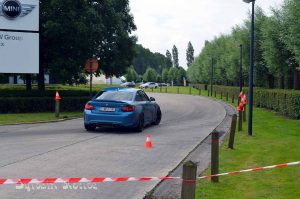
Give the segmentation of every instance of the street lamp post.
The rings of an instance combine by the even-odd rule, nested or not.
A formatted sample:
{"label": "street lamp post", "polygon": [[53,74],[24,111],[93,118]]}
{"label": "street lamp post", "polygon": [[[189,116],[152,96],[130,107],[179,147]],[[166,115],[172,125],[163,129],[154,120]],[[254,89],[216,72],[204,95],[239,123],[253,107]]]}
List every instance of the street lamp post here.
{"label": "street lamp post", "polygon": [[253,74],[254,56],[254,16],[255,0],[242,0],[247,3],[251,3],[252,1],[252,7],[251,26],[251,35],[250,54],[250,58],[249,77],[249,105],[248,122],[248,135],[251,136],[252,136],[252,125],[253,107]]}
{"label": "street lamp post", "polygon": [[214,65],[213,67],[214,63],[213,56],[211,59],[211,80],[210,84],[211,82],[210,89],[210,94],[212,97],[213,85],[213,69]]}

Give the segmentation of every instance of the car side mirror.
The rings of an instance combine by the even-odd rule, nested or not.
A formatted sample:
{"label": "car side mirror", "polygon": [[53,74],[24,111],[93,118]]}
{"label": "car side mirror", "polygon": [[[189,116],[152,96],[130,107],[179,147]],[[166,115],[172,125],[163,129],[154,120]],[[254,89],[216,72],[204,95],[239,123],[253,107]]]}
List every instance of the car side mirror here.
{"label": "car side mirror", "polygon": [[150,96],[150,101],[155,101],[155,98],[151,97]]}

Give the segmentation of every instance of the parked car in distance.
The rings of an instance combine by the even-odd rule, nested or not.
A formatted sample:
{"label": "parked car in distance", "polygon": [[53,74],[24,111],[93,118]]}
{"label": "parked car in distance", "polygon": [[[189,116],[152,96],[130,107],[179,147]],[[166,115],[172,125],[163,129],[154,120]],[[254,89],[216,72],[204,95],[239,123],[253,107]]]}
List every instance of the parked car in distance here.
{"label": "parked car in distance", "polygon": [[142,84],[138,87],[143,89],[148,88],[158,88],[159,86],[157,83],[153,82],[149,82]]}
{"label": "parked car in distance", "polygon": [[158,86],[161,87],[169,86],[169,84],[165,83],[158,83]]}
{"label": "parked car in distance", "polygon": [[92,131],[96,129],[96,127],[106,126],[119,127],[129,127],[139,132],[143,131],[144,127],[152,124],[157,125],[160,123],[162,115],[160,107],[155,101],[155,99],[151,97],[148,97],[146,93],[142,90],[133,88],[106,88],[96,94],[91,100],[86,103],[84,111],[84,126],[87,131]]}
{"label": "parked car in distance", "polygon": [[131,87],[135,87],[135,83],[133,82],[126,82],[119,85],[122,85],[120,86]]}

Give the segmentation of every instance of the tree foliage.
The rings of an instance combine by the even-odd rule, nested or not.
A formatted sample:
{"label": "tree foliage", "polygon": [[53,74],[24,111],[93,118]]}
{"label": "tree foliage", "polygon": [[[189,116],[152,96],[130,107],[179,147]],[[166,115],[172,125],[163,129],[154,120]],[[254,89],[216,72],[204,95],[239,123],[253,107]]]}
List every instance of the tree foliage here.
{"label": "tree foliage", "polygon": [[178,53],[178,50],[176,46],[174,44],[172,50],[173,63],[173,67],[179,67],[179,60],[178,55],[179,57]]}
{"label": "tree foliage", "polygon": [[136,82],[138,79],[138,75],[134,69],[132,65],[131,68],[130,66],[127,70],[127,73],[125,75],[127,83],[128,82],[132,82],[132,81]]}
{"label": "tree foliage", "polygon": [[188,44],[188,46],[186,51],[186,55],[187,65],[189,67],[191,65],[194,60],[194,49],[190,41]]}
{"label": "tree foliage", "polygon": [[[271,16],[266,16],[261,8],[257,7],[255,17],[255,28],[254,71],[254,86],[274,88],[272,87],[300,89],[299,65],[300,61],[300,22],[300,2],[296,0],[286,0],[282,8],[275,10],[274,8]],[[245,20],[243,24],[233,28],[230,34],[223,34],[215,38],[211,41],[206,41],[205,45],[200,54],[196,57],[194,62],[189,67],[187,72],[189,80],[193,82],[209,83],[210,73],[212,64],[211,60],[214,59],[214,77],[216,84],[229,85],[238,85],[239,73],[239,58],[240,60],[239,45],[243,46],[243,74],[245,86],[248,83],[248,78],[250,39],[250,20]]]}
{"label": "tree foliage", "polygon": [[161,73],[163,69],[164,68],[168,68],[172,66],[172,63],[163,55],[159,53],[153,53],[148,49],[145,48],[141,45],[136,45],[135,48],[135,56],[132,64],[134,68],[138,74],[144,74],[146,71],[148,66],[151,66],[157,73]]}
{"label": "tree foliage", "polygon": [[[59,82],[72,84],[82,71],[86,59],[93,57],[99,59],[100,67],[101,71],[107,75],[114,75],[119,76],[125,73],[128,66],[130,66],[133,58],[134,46],[137,39],[131,34],[136,28],[133,21],[133,17],[130,12],[128,0],[109,0],[105,1],[99,0],[44,0],[40,1],[41,9],[41,25],[40,29],[41,33],[41,59],[43,68],[49,71],[55,78]],[[96,72],[99,74],[100,70]]]}
{"label": "tree foliage", "polygon": [[158,76],[157,72],[153,69],[154,68],[148,67],[144,75],[143,76],[143,81],[146,82],[156,82],[157,80],[157,76]]}

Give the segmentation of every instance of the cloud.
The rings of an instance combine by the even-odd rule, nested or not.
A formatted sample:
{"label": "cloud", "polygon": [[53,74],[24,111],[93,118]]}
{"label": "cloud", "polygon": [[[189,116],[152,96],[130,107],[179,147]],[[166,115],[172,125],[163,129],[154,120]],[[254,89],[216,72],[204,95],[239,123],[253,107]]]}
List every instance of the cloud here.
{"label": "cloud", "polygon": [[[245,3],[241,0],[170,0],[130,0],[131,11],[134,16],[134,19],[137,26],[137,30],[135,33],[138,37],[138,42],[153,52],[158,52],[165,54],[166,50],[172,50],[173,45],[177,46],[179,53],[179,61],[181,66],[186,67],[186,51],[188,42],[191,41],[195,50],[195,55],[199,54],[204,45],[205,40],[210,40],[222,33],[229,33],[234,26],[238,24],[242,24],[244,20],[248,17],[249,10],[251,5]],[[257,5],[262,7],[268,15],[270,12],[270,6],[277,7],[284,1],[282,0],[271,0],[265,1],[261,0],[256,3]]]}

